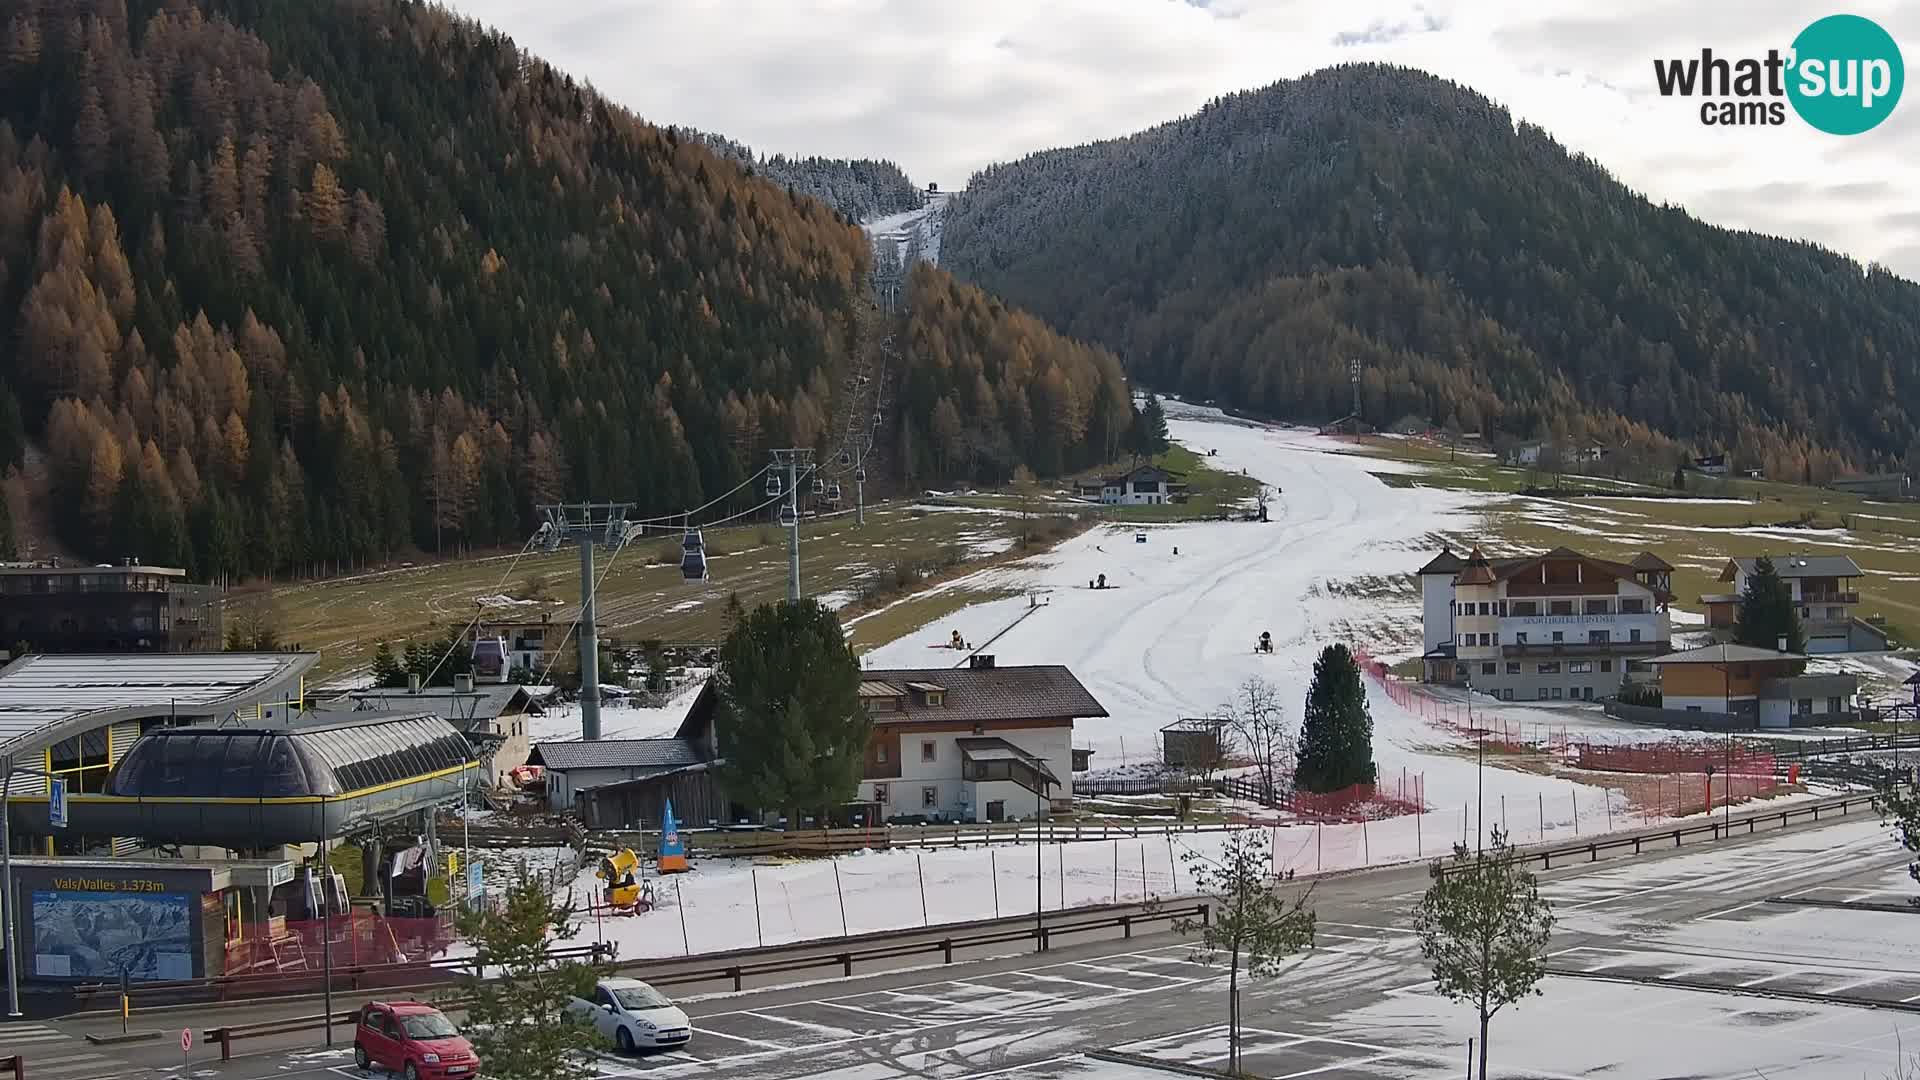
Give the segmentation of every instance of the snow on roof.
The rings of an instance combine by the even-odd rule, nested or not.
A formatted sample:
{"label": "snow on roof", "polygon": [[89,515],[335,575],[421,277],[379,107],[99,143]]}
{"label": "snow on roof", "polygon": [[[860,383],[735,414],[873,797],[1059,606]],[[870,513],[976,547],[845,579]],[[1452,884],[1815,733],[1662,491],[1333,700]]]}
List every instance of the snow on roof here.
{"label": "snow on roof", "polygon": [[91,716],[124,711],[152,714],[174,710],[200,716],[247,703],[306,672],[320,658],[317,652],[292,653],[59,654],[26,656],[0,670],[0,749],[31,749],[34,742],[50,742],[66,736],[54,730]]}
{"label": "snow on roof", "polygon": [[[1812,555],[1790,554],[1772,560],[1777,574],[1782,578],[1829,577],[1861,577],[1864,572],[1849,555]],[[1742,573],[1751,575],[1756,572],[1758,558],[1736,558],[1729,561]],[[1723,580],[1731,580],[1731,575],[1723,575]]]}
{"label": "snow on roof", "polygon": [[689,739],[672,737],[647,739],[543,742],[534,745],[529,761],[557,771],[586,768],[644,768],[673,769],[701,763],[703,759],[697,746]]}

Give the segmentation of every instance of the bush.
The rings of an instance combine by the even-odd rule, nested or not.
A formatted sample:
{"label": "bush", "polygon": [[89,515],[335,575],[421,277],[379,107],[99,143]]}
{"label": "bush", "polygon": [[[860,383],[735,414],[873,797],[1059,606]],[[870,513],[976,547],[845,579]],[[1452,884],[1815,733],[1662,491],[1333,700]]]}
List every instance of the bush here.
{"label": "bush", "polygon": [[1626,705],[1657,708],[1663,705],[1663,693],[1657,685],[1628,682],[1623,684],[1616,697],[1619,702]]}

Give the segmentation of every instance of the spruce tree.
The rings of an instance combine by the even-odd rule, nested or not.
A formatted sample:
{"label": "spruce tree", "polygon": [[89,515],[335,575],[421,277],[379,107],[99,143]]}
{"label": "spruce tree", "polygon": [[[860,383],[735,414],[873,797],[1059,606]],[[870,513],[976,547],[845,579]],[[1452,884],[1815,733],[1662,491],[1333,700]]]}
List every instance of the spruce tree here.
{"label": "spruce tree", "polygon": [[1780,577],[1770,557],[1763,555],[1756,560],[1754,570],[1748,577],[1741,599],[1734,637],[1735,643],[1766,649],[1777,649],[1782,638],[1786,639],[1786,652],[1803,653],[1806,642],[1789,584]]}
{"label": "spruce tree", "polygon": [[1376,767],[1372,754],[1372,722],[1357,662],[1344,644],[1327,645],[1317,660],[1305,704],[1295,782],[1298,788],[1312,792],[1329,792],[1376,780]]}
{"label": "spruce tree", "polygon": [[401,664],[388,643],[382,640],[377,644],[372,663],[371,672],[375,688],[401,688],[406,685],[407,671]]}
{"label": "spruce tree", "polygon": [[1140,451],[1142,455],[1150,458],[1165,453],[1170,446],[1167,422],[1161,402],[1156,394],[1150,392],[1140,415],[1141,428]]}
{"label": "spruce tree", "polygon": [[835,614],[811,599],[760,606],[735,623],[721,649],[716,677],[719,693],[716,733],[730,791],[738,801],[768,811],[786,811],[790,823],[797,825],[803,811],[821,812],[852,799],[863,771],[870,724],[857,695],[861,671]]}

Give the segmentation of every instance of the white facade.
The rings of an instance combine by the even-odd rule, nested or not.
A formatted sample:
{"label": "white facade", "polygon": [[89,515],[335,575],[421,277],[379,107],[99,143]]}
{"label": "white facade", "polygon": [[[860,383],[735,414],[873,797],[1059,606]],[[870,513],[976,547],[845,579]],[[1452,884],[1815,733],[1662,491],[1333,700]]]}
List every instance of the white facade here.
{"label": "white facade", "polygon": [[1456,633],[1454,623],[1454,571],[1442,573],[1425,573],[1421,575],[1423,610],[1423,653],[1431,653],[1436,649],[1453,641]]}
{"label": "white facade", "polygon": [[[962,753],[958,740],[978,737],[970,731],[916,731],[910,722],[899,727],[900,760],[896,777],[861,781],[859,801],[881,804],[882,819],[899,816],[923,816],[949,821],[983,822],[989,820],[989,803],[999,803],[1004,820],[1034,818],[1043,804],[1038,794],[1010,781],[973,782],[964,779]],[[1071,799],[1072,755],[1072,727],[1067,724],[1015,729],[994,728],[984,734],[1000,739],[1044,761],[1061,785],[1048,792],[1049,801]]]}

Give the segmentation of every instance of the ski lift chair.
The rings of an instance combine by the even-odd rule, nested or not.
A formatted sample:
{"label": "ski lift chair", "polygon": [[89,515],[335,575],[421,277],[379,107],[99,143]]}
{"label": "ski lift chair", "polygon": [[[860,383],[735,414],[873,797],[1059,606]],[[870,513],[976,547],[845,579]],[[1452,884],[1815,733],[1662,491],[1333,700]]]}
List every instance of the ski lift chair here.
{"label": "ski lift chair", "polygon": [[856,469],[854,476],[857,483],[864,483],[866,480],[866,472],[864,467]]}
{"label": "ski lift chair", "polygon": [[703,537],[698,529],[688,528],[682,541],[683,555],[681,565],[683,580],[691,582],[708,580],[708,572]]}
{"label": "ski lift chair", "polygon": [[780,507],[779,522],[781,527],[790,528],[797,524],[797,518],[794,507],[784,504]]}
{"label": "ski lift chair", "polygon": [[769,475],[765,487],[766,495],[771,498],[780,495],[782,490],[781,483],[779,477],[775,475]]}
{"label": "ski lift chair", "polygon": [[840,483],[836,481],[828,485],[826,495],[827,499],[832,502],[839,502],[842,498],[842,491]]}
{"label": "ski lift chair", "polygon": [[812,483],[812,491],[815,496],[821,496],[825,494],[826,490],[826,485],[824,480],[820,478],[815,478]]}
{"label": "ski lift chair", "polygon": [[842,468],[851,465],[851,453],[843,448],[838,455],[838,463]]}

